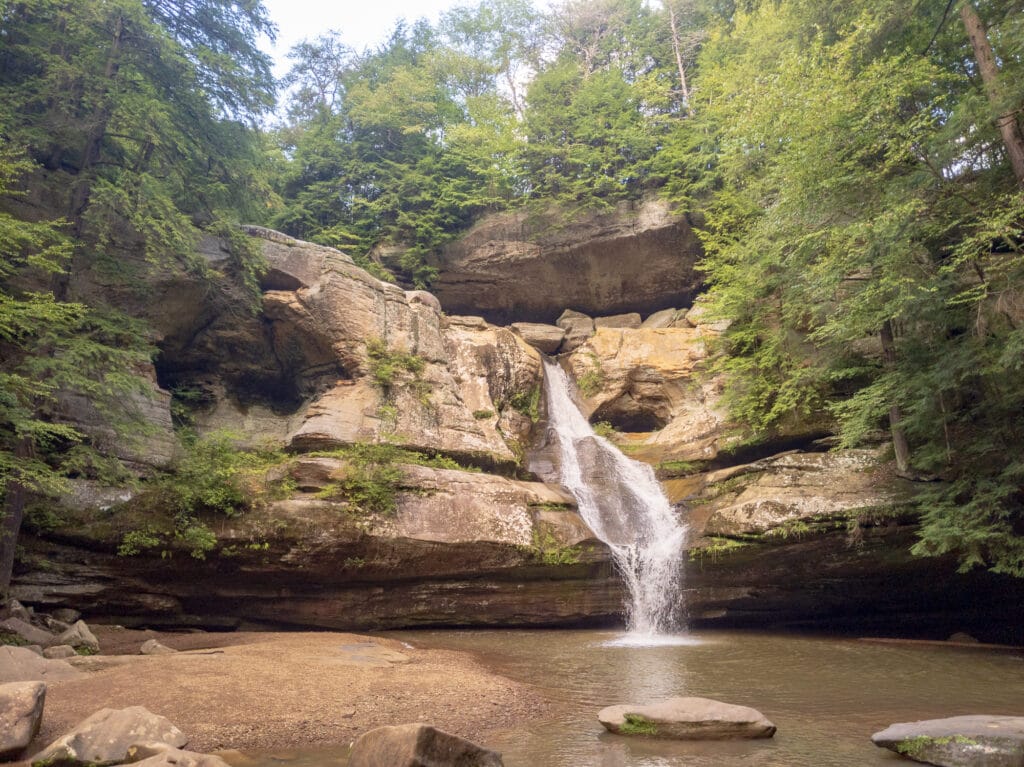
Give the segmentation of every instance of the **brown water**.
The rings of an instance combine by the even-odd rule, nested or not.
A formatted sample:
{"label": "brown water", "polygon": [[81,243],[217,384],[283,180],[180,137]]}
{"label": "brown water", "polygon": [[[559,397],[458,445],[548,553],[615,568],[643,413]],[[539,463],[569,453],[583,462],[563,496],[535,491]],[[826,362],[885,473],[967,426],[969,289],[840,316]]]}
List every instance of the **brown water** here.
{"label": "brown water", "polygon": [[[895,755],[871,745],[870,735],[894,722],[976,713],[1024,715],[1024,658],[1021,654],[937,646],[875,644],[856,640],[810,638],[748,633],[704,633],[694,636],[699,643],[677,646],[643,647],[609,646],[620,634],[596,631],[533,631],[409,632],[389,634],[415,645],[466,650],[503,675],[538,686],[558,704],[549,717],[492,737],[484,744],[503,753],[506,767],[852,767],[908,763]],[[758,708],[779,727],[771,740],[738,742],[674,742],[627,738],[606,734],[596,720],[597,710],[611,704],[649,701],[677,695],[703,696]]]}
{"label": "brown water", "polygon": [[[394,632],[387,635],[418,646],[470,651],[492,670],[540,688],[556,704],[549,715],[487,739],[484,745],[502,752],[506,767],[897,767],[914,763],[871,745],[870,735],[894,722],[977,713],[1024,715],[1024,653],[937,645],[883,644],[854,640],[730,632],[700,633],[687,645],[651,647],[613,646],[621,634],[597,631],[438,631]],[[678,695],[704,696],[759,709],[779,728],[771,740],[723,742],[676,742],[607,735],[595,718],[600,708],[617,703],[642,702]],[[240,767],[345,767],[347,748],[338,748],[236,756],[228,760]]]}

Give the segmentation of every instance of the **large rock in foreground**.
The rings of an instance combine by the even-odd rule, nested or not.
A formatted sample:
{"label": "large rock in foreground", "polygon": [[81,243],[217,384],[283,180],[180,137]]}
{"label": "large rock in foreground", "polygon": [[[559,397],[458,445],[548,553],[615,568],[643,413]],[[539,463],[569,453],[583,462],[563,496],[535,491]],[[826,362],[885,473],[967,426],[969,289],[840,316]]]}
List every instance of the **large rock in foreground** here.
{"label": "large rock in foreground", "polygon": [[0,761],[4,761],[15,757],[28,746],[39,730],[45,701],[46,685],[40,682],[21,682],[0,685]]}
{"label": "large rock in foreground", "polygon": [[773,737],[777,727],[757,710],[699,697],[675,697],[647,705],[625,704],[608,707],[599,712],[598,719],[608,731],[623,735],[636,735],[687,740],[710,739],[715,740],[765,738]]}
{"label": "large rock in foreground", "polygon": [[121,709],[101,709],[83,721],[70,732],[55,741],[32,759],[32,767],[48,767],[52,765],[78,765],[92,767],[126,762],[130,747],[142,742],[164,743],[179,748],[187,744],[187,737],[166,718],[154,714],[140,705]]}
{"label": "large rock in foreground", "polygon": [[437,265],[440,274],[432,288],[447,312],[480,314],[493,322],[504,323],[514,321],[553,322],[567,306],[592,315],[654,310],[690,304],[702,281],[694,268],[702,248],[686,219],[673,214],[665,201],[651,199],[642,203],[622,203],[610,210],[582,212],[553,209],[543,212],[524,210],[501,213],[485,218],[458,240],[445,248]]}
{"label": "large rock in foreground", "polygon": [[944,767],[1024,767],[1024,717],[973,715],[895,724],[871,736],[875,745],[891,750],[917,761]]}
{"label": "large rock in foreground", "polygon": [[502,767],[503,763],[500,754],[480,747],[473,743],[430,726],[419,724],[408,724],[374,729],[361,736],[354,744],[348,762],[348,767]]}

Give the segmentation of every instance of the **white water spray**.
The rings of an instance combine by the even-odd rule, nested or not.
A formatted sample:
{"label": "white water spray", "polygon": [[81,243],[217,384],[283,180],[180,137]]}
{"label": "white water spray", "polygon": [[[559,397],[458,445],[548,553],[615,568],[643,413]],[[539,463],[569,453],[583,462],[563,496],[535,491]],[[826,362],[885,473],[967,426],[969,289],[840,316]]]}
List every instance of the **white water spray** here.
{"label": "white water spray", "polygon": [[643,643],[679,629],[682,563],[687,528],[678,519],[649,465],[629,459],[610,443],[596,434],[573,400],[570,379],[557,363],[544,359],[548,422],[558,438],[561,462],[561,482],[576,499],[580,514],[601,541],[608,545],[628,591],[627,628],[633,638]]}

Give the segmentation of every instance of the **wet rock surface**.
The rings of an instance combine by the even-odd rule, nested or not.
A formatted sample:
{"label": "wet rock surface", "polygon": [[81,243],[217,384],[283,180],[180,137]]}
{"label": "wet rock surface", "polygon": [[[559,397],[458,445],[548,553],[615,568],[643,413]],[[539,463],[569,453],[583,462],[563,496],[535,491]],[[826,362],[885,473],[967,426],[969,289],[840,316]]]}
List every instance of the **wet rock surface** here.
{"label": "wet rock surface", "polygon": [[686,740],[711,740],[771,738],[777,729],[762,713],[752,708],[730,704],[702,697],[675,697],[649,704],[621,704],[602,709],[598,715],[599,722],[609,731],[618,734]]}
{"label": "wet rock surface", "polygon": [[871,736],[875,745],[894,751],[913,760],[944,767],[1024,767],[1024,717],[1009,716],[969,715],[895,724]]}

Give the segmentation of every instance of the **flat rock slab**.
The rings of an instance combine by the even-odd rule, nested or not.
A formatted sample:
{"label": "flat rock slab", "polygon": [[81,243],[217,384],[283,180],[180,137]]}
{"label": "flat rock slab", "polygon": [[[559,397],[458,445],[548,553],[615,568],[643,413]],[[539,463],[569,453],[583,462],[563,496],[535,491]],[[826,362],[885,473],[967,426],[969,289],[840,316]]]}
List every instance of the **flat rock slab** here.
{"label": "flat rock slab", "polygon": [[975,715],[911,722],[897,723],[871,736],[875,745],[894,751],[914,760],[943,767],[1024,767],[1024,717]]}
{"label": "flat rock slab", "polygon": [[380,645],[374,642],[355,642],[337,646],[338,653],[325,660],[334,664],[367,667],[374,667],[383,668],[398,664],[409,663],[409,657],[399,652]]}
{"label": "flat rock slab", "polygon": [[38,732],[42,718],[46,689],[46,685],[41,682],[16,682],[0,685],[0,761],[6,761],[15,757],[26,748]]}
{"label": "flat rock slab", "polygon": [[26,648],[11,646],[0,646],[0,683],[23,681],[42,681],[46,682],[79,677],[83,675],[64,660],[48,659]]}
{"label": "flat rock slab", "polygon": [[83,721],[70,732],[53,742],[33,758],[32,767],[50,767],[54,765],[92,767],[126,762],[130,747],[140,743],[161,743],[179,748],[187,744],[187,737],[166,718],[152,713],[142,706],[135,706],[122,709],[101,709]]}
{"label": "flat rock slab", "polygon": [[377,728],[365,733],[354,742],[347,767],[503,767],[501,755],[466,740],[430,726],[421,724],[407,724]]}
{"label": "flat rock slab", "polygon": [[599,712],[598,719],[607,730],[620,735],[635,735],[686,740],[708,739],[713,740],[763,738],[773,737],[777,727],[756,709],[729,704],[701,697],[675,697],[647,705],[625,704],[608,707]]}

